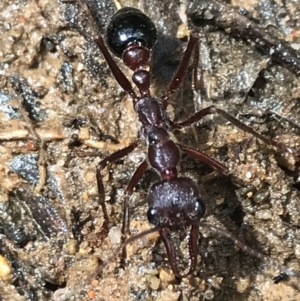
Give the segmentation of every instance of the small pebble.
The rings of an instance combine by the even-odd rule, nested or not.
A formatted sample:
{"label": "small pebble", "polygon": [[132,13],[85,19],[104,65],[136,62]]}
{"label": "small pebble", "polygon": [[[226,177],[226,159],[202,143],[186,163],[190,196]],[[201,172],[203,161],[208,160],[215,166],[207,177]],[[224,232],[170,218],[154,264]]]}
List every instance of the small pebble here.
{"label": "small pebble", "polygon": [[297,259],[300,260],[300,244],[296,244],[295,246],[294,253]]}
{"label": "small pebble", "polygon": [[175,277],[172,271],[170,270],[168,270],[162,269],[159,274],[159,277],[162,282],[171,282],[175,280]]}
{"label": "small pebble", "polygon": [[249,170],[246,174],[246,178],[249,179],[252,177],[252,174]]}
{"label": "small pebble", "polygon": [[85,177],[86,182],[91,182],[95,180],[95,172],[91,170],[90,170],[86,172]]}
{"label": "small pebble", "polygon": [[272,212],[269,210],[259,210],[261,211],[257,211],[256,214],[255,214],[258,219],[264,220],[268,220],[272,219]]}
{"label": "small pebble", "polygon": [[4,280],[8,280],[12,278],[12,270],[11,266],[9,262],[6,258],[1,255],[0,256],[0,278],[2,278]]}
{"label": "small pebble", "polygon": [[122,237],[121,229],[118,227],[115,226],[111,228],[108,234],[108,236],[112,244],[117,244],[121,243],[121,235]]}
{"label": "small pebble", "polygon": [[237,290],[240,294],[241,293],[245,292],[247,288],[248,288],[250,283],[248,278],[243,278],[239,279],[239,280],[236,285],[237,285]]}
{"label": "small pebble", "polygon": [[180,296],[180,292],[164,291],[162,291],[160,296],[157,299],[157,301],[178,301],[178,300]]}
{"label": "small pebble", "polygon": [[203,297],[204,301],[205,299],[209,300],[213,300],[214,298],[214,293],[212,289],[208,289],[204,294]]}
{"label": "small pebble", "polygon": [[93,287],[97,287],[99,285],[99,281],[95,280],[93,280],[91,284]]}
{"label": "small pebble", "polygon": [[90,138],[88,137],[90,137],[88,128],[80,128],[80,130],[78,134],[78,138],[81,140],[86,140]]}
{"label": "small pebble", "polygon": [[219,205],[223,204],[224,202],[224,198],[219,198],[217,199],[216,200],[216,204]]}
{"label": "small pebble", "polygon": [[269,189],[260,189],[253,197],[254,201],[257,203],[262,203],[268,200],[268,199],[270,195]]}
{"label": "small pebble", "polygon": [[94,299],[95,297],[95,291],[93,290],[92,290],[88,291],[87,295],[88,293],[88,298],[90,299]]}
{"label": "small pebble", "polygon": [[68,251],[68,254],[73,255],[76,253],[76,243],[74,239],[70,239],[66,244],[66,247]]}
{"label": "small pebble", "polygon": [[149,275],[148,277],[147,275],[147,280],[151,289],[154,290],[158,290],[159,286],[160,286],[161,280],[155,276]]}

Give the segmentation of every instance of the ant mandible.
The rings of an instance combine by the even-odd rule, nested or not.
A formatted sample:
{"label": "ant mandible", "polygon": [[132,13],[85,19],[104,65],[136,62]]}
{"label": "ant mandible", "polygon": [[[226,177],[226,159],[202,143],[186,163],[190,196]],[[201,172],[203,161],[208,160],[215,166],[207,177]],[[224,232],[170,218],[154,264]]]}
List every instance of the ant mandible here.
{"label": "ant mandible", "polygon": [[[147,144],[147,159],[142,162],[135,172],[125,190],[123,223],[122,234],[127,233],[129,226],[129,197],[132,193],[135,186],[150,166],[160,175],[160,180],[152,185],[148,194],[148,209],[147,216],[150,223],[155,227],[128,239],[122,244],[123,248],[129,243],[138,238],[153,232],[158,231],[164,243],[172,270],[177,278],[184,278],[195,270],[197,263],[197,245],[199,226],[206,226],[230,238],[245,251],[262,259],[266,260],[279,267],[284,274],[297,275],[299,274],[279,265],[274,261],[244,245],[228,232],[200,221],[204,215],[206,207],[200,196],[197,186],[190,178],[178,176],[178,166],[181,160],[181,154],[184,153],[194,158],[210,165],[221,173],[227,173],[227,168],[204,153],[194,148],[185,146],[172,140],[170,134],[172,130],[189,126],[210,114],[220,114],[234,125],[258,138],[267,144],[273,146],[283,155],[293,155],[293,151],[285,145],[267,138],[258,133],[223,110],[210,106],[197,112],[182,122],[172,122],[166,114],[166,109],[169,99],[182,83],[189,64],[190,59],[198,39],[195,34],[191,35],[179,67],[171,82],[166,94],[160,98],[152,96],[150,92],[151,78],[149,70],[151,48],[156,44],[157,33],[156,28],[150,18],[137,9],[126,7],[117,11],[112,17],[106,31],[106,42],[111,52],[122,60],[133,72],[132,81],[139,91],[139,95],[135,92],[131,83],[120,69],[107,48],[102,37],[98,35],[93,39],[103,54],[117,82],[132,98],[134,109],[137,114],[141,125],[138,139],[126,147],[115,152],[104,159],[98,164],[96,173],[99,197],[105,219],[108,224],[109,218],[106,208],[104,188],[101,173],[109,164],[129,154],[144,140]],[[184,275],[179,272],[176,256],[176,249],[170,237],[169,232],[183,230],[190,228],[189,239],[190,268]]]}

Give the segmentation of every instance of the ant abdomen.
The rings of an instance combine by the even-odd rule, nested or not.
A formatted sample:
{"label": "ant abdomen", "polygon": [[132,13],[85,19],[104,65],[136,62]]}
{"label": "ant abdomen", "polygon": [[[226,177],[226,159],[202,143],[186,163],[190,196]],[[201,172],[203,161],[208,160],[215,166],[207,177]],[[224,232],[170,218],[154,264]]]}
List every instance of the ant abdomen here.
{"label": "ant abdomen", "polygon": [[125,7],[116,12],[112,18],[107,28],[107,43],[111,51],[118,57],[122,57],[123,53],[126,48],[132,44],[136,44],[144,47],[150,50],[154,45],[157,38],[157,32],[155,26],[149,17],[144,14],[139,10],[134,8],[129,7]]}

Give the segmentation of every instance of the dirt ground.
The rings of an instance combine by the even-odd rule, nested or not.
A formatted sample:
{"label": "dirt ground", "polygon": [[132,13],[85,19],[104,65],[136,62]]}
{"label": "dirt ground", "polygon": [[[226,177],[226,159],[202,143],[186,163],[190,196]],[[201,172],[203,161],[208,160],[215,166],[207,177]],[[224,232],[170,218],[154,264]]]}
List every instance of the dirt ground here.
{"label": "dirt ground", "polygon": [[[123,193],[135,170],[145,157],[146,146],[142,145],[127,157],[111,165],[103,174],[107,208],[111,220],[108,232],[104,229],[104,218],[99,202],[95,172],[97,164],[109,154],[127,145],[137,137],[139,126],[131,101],[114,80],[102,56],[94,45],[86,40],[91,36],[89,20],[78,31],[78,5],[59,1],[35,0],[3,0],[0,4],[0,251],[0,300],[57,300],[182,300],[251,301],[300,300],[300,278],[294,277],[275,285],[271,279],[279,274],[277,268],[238,249],[232,241],[202,227],[198,251],[199,263],[195,272],[180,282],[175,279],[169,265],[165,249],[157,233],[128,245],[126,262],[122,264],[118,250],[123,213],[122,208]],[[213,104],[225,110],[267,137],[281,142],[295,150],[295,155],[288,155],[267,145],[218,116],[206,118],[198,124],[173,133],[182,144],[197,147],[225,165],[230,170],[228,175],[210,176],[213,168],[183,155],[180,173],[193,179],[198,184],[203,200],[207,206],[206,222],[226,229],[247,245],[296,271],[300,271],[300,183],[298,158],[300,141],[300,75],[289,66],[272,59],[250,39],[236,36],[214,24],[193,24],[191,17],[202,1],[179,1],[164,0],[130,1],[88,0],[97,8],[96,19],[99,33],[104,34],[106,26],[117,5],[136,7],[143,10],[157,26],[159,38],[153,52],[152,71],[153,95],[163,95],[178,64],[187,39],[175,38],[187,34],[187,24],[200,34],[200,54],[198,68],[202,76],[201,87],[193,87],[191,71],[187,75],[182,87],[171,99],[168,112],[171,119],[182,120],[197,110]],[[300,43],[300,4],[295,1],[232,1],[231,5],[247,8],[239,11],[276,38],[284,40],[299,53]],[[151,227],[147,220],[147,193],[150,185],[157,180],[157,175],[150,170],[138,184],[130,201],[130,229],[132,236]],[[125,73],[130,77],[130,71],[122,67]],[[206,17],[213,13],[207,10]],[[98,267],[98,275],[93,274]]]}

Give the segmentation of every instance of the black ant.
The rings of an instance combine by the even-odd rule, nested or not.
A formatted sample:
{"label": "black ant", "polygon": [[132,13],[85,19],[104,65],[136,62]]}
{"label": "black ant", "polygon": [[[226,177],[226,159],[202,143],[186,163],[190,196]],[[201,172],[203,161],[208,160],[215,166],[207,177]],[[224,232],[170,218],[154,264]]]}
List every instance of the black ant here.
{"label": "black ant", "polygon": [[[123,224],[122,233],[127,233],[129,226],[129,198],[135,186],[150,166],[160,175],[160,180],[152,185],[148,194],[148,207],[147,218],[155,227],[128,239],[122,244],[122,248],[136,239],[153,232],[158,231],[165,245],[172,270],[177,278],[182,278],[191,274],[197,266],[197,247],[199,227],[205,226],[233,240],[235,244],[248,253],[270,262],[281,270],[280,278],[275,278],[275,282],[285,279],[285,275],[293,275],[299,277],[300,273],[296,272],[278,264],[273,260],[247,247],[227,231],[200,221],[205,213],[206,207],[200,196],[197,185],[190,178],[178,176],[178,166],[181,160],[181,154],[184,153],[213,167],[221,173],[227,173],[227,168],[223,165],[199,150],[185,146],[172,140],[170,132],[193,124],[209,114],[219,114],[236,126],[272,146],[283,156],[294,156],[293,150],[280,143],[264,137],[226,112],[213,106],[208,107],[197,112],[184,121],[176,123],[170,120],[166,114],[169,99],[181,84],[185,76],[194,49],[199,39],[195,34],[191,34],[179,68],[173,78],[165,95],[161,97],[153,97],[150,92],[151,78],[149,70],[150,54],[152,48],[156,42],[157,34],[156,28],[150,18],[137,9],[126,7],[116,12],[113,16],[107,28],[106,41],[111,52],[118,57],[133,71],[132,80],[140,94],[135,92],[131,83],[120,69],[107,48],[102,37],[98,35],[92,38],[103,54],[118,84],[132,97],[134,108],[138,116],[141,126],[138,139],[128,146],[113,153],[101,161],[97,167],[97,182],[100,201],[106,222],[110,222],[106,208],[104,194],[104,188],[101,173],[109,164],[129,154],[144,140],[148,145],[147,159],[142,162],[133,175],[125,191]],[[170,237],[170,232],[183,230],[190,227],[189,244],[190,268],[185,274],[181,274],[178,268],[176,249]]]}

